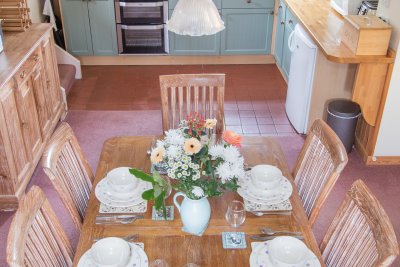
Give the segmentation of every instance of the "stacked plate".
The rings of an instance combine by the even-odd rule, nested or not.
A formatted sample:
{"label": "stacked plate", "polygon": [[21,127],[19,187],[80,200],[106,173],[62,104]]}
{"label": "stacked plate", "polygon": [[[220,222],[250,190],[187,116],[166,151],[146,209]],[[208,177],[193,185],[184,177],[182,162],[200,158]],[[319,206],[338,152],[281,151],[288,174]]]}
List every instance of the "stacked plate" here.
{"label": "stacked plate", "polygon": [[301,241],[295,238],[287,236],[280,236],[270,241],[259,243],[261,242],[254,242],[251,244],[252,248],[252,252],[250,256],[250,267],[282,267],[291,266],[302,267],[321,267],[320,263],[318,259],[312,251],[308,249],[306,245]]}
{"label": "stacked plate", "polygon": [[245,176],[239,180],[239,187],[238,192],[247,202],[264,206],[278,205],[287,202],[292,193],[292,186],[289,180],[283,176],[281,171],[273,165],[257,165],[252,168],[251,171],[247,172]]}
{"label": "stacked plate", "polygon": [[112,170],[108,172],[107,176],[98,183],[95,190],[95,194],[98,200],[102,203],[108,206],[113,207],[119,207],[121,208],[134,206],[142,204],[144,201],[141,196],[143,192],[151,188],[151,184],[142,180],[137,178],[129,172],[129,167],[120,167]]}
{"label": "stacked plate", "polygon": [[127,267],[148,267],[148,258],[145,252],[142,247],[134,243],[129,243],[124,240],[120,238],[114,237],[108,237],[100,240],[93,244],[91,248],[83,254],[78,263],[77,267],[95,267],[104,266]]}

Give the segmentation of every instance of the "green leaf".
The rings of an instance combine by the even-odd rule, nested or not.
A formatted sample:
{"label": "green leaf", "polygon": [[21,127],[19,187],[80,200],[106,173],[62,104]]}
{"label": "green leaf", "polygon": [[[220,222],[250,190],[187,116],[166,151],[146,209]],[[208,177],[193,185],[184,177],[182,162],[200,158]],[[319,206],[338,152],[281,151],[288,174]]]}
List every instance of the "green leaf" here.
{"label": "green leaf", "polygon": [[155,189],[151,189],[144,191],[142,194],[142,198],[146,200],[151,200],[155,199],[154,190]]}
{"label": "green leaf", "polygon": [[153,185],[154,193],[154,197],[157,198],[163,191],[162,187],[160,185],[156,184]]}
{"label": "green leaf", "polygon": [[153,183],[155,182],[154,178],[150,175],[144,172],[134,168],[130,168],[132,169],[129,169],[129,172],[135,176],[140,179],[148,182]]}

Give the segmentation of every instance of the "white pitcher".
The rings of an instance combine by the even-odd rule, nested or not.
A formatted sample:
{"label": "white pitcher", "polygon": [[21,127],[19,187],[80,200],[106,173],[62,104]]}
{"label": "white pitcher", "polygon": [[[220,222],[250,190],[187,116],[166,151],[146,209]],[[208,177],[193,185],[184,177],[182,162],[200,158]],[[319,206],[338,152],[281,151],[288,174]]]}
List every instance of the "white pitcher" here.
{"label": "white pitcher", "polygon": [[[210,219],[211,211],[210,205],[208,199],[204,197],[198,200],[193,200],[189,198],[185,194],[181,192],[177,192],[174,196],[174,203],[180,213],[181,221],[182,219],[183,226],[182,230],[189,233],[196,235],[201,236],[207,227]],[[184,197],[182,204],[178,204],[177,198],[180,196]]]}

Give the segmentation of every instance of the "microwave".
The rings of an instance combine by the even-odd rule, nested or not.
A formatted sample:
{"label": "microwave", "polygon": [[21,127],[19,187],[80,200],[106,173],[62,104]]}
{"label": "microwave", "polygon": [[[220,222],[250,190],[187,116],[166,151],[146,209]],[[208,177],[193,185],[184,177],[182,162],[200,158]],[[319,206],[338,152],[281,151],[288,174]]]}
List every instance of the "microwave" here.
{"label": "microwave", "polygon": [[362,1],[363,0],[330,0],[331,7],[337,11],[339,13],[344,16],[347,15],[357,15],[361,5]]}

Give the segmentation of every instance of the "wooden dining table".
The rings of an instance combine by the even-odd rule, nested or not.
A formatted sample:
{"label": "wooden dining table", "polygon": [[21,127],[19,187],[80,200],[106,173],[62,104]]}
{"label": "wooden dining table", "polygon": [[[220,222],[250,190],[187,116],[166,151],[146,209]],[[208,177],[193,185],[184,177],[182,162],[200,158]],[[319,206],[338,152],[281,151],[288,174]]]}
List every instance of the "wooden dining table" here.
{"label": "wooden dining table", "polygon": [[[236,228],[231,226],[226,222],[225,215],[228,204],[233,200],[243,200],[236,192],[227,192],[223,196],[210,198],[211,210],[211,217],[208,227],[202,236],[195,236],[182,231],[182,224],[178,210],[174,207],[174,221],[160,221],[152,220],[152,202],[147,203],[148,207],[143,219],[139,219],[131,224],[126,225],[118,224],[96,225],[95,220],[99,212],[99,202],[95,195],[95,187],[98,182],[103,179],[108,171],[114,168],[124,166],[134,167],[150,173],[151,164],[147,152],[156,136],[135,136],[133,137],[117,137],[110,139],[105,142],[102,150],[79,241],[74,258],[74,266],[77,266],[79,259],[92,245],[95,239],[110,236],[122,237],[133,234],[140,235],[136,241],[144,243],[144,249],[150,261],[160,258],[164,259],[168,262],[170,267],[181,267],[188,263],[195,263],[202,267],[210,266],[249,266],[249,260],[251,252],[251,240],[248,235],[255,234],[260,234],[260,227],[269,227],[275,230],[285,230],[302,232],[305,243],[319,259],[322,267],[324,266],[318,246],[312,231],[284,155],[277,141],[270,137],[243,137],[241,152],[247,164],[251,166],[258,164],[269,164],[277,166],[292,183],[294,191],[290,199],[293,209],[291,215],[266,215],[258,217],[248,212],[244,224]],[[247,249],[223,249],[222,232],[239,232],[246,233]],[[166,205],[173,205],[173,192],[170,197],[166,199]]]}

